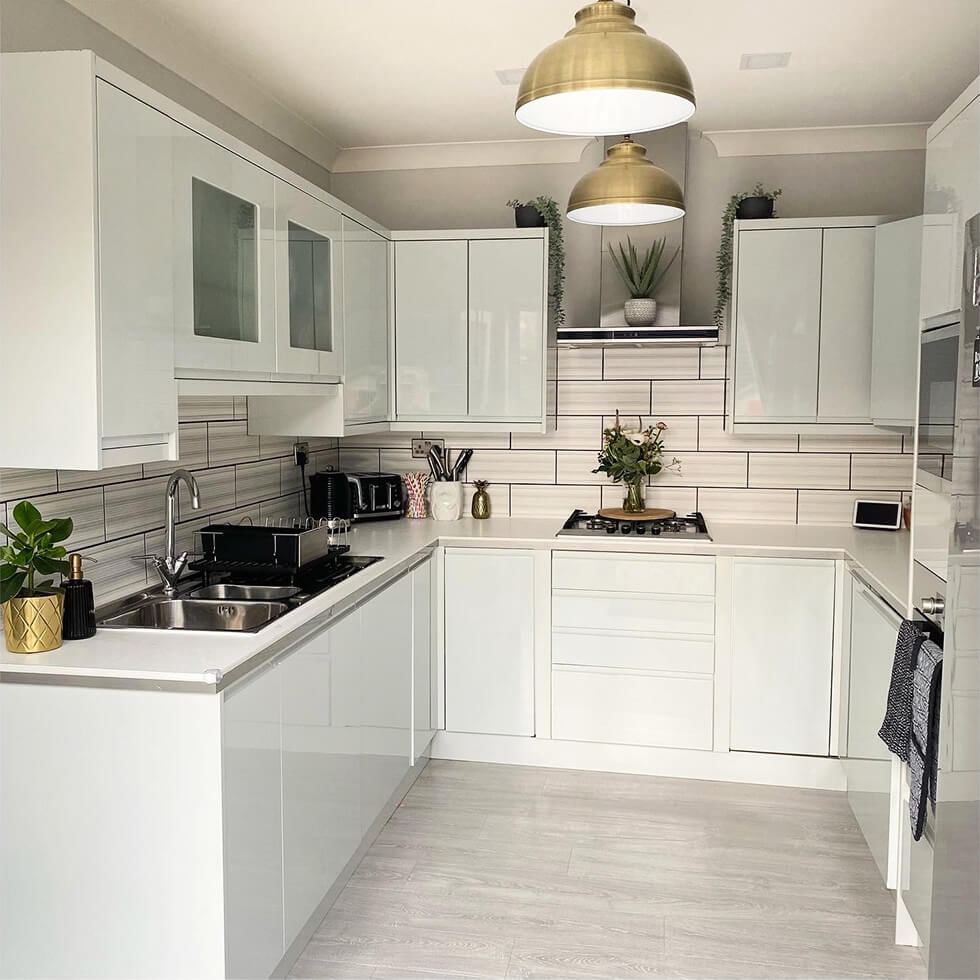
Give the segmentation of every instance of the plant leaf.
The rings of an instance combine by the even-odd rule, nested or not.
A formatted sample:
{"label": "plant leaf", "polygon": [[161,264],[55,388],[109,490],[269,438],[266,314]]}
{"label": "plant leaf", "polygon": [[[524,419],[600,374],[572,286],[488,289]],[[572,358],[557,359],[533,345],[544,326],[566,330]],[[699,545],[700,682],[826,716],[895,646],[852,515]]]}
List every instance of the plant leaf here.
{"label": "plant leaf", "polygon": [[43,574],[47,575],[59,573],[66,574],[70,571],[68,562],[56,560],[42,555],[35,556],[34,564],[36,569]]}
{"label": "plant leaf", "polygon": [[66,540],[70,537],[74,529],[72,518],[53,519],[48,524],[53,525],[50,529],[50,541],[54,543]]}
{"label": "plant leaf", "polygon": [[35,526],[42,521],[41,515],[37,508],[31,503],[25,500],[16,505],[13,511],[13,516],[14,520],[23,530],[29,534],[33,532]]}
{"label": "plant leaf", "polygon": [[26,572],[18,572],[13,576],[0,581],[0,604],[4,603],[18,595],[26,578]]}

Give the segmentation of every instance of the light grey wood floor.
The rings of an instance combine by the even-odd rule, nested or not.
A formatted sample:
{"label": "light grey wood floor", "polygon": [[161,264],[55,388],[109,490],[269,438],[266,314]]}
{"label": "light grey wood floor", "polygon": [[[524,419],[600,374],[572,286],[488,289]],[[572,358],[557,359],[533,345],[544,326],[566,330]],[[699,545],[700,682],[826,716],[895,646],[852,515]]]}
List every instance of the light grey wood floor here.
{"label": "light grey wood floor", "polygon": [[463,763],[431,762],[393,816],[295,966],[294,978],[492,977],[925,977],[918,951],[893,946],[893,905],[842,794],[698,781]]}

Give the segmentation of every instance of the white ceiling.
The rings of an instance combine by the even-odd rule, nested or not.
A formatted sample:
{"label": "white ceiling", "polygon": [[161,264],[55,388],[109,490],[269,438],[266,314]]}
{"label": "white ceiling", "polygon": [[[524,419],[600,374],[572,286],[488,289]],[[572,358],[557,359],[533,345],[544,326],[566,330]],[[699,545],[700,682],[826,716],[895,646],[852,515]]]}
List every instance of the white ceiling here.
{"label": "white ceiling", "polygon": [[[341,147],[520,139],[538,136],[512,118],[516,88],[501,86],[495,70],[524,67],[539,50],[571,28],[576,0],[361,0],[70,0],[76,6],[150,55],[184,41],[235,69]],[[971,0],[634,0],[639,24],[674,47],[690,68],[699,105],[690,125],[702,130],[787,128],[933,121],[977,73],[980,59],[980,2]],[[738,71],[743,53],[792,51],[788,69]]]}

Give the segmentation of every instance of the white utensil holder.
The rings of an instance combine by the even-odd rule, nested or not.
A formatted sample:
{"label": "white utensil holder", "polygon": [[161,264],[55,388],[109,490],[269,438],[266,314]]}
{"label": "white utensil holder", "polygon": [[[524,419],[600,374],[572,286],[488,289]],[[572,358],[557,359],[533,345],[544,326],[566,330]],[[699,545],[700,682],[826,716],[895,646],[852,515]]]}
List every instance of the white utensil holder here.
{"label": "white utensil holder", "polygon": [[442,481],[435,481],[430,486],[430,506],[432,519],[443,521],[454,521],[461,518],[463,511],[463,483],[459,481],[448,482]]}

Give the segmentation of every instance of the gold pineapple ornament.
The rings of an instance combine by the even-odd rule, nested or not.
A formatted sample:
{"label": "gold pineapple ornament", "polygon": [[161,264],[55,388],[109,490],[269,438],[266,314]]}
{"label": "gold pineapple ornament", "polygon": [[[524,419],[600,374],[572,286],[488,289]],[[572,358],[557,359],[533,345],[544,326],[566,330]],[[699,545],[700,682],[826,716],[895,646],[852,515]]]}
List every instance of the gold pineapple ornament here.
{"label": "gold pineapple ornament", "polygon": [[485,480],[476,480],[474,484],[476,489],[472,498],[471,513],[473,518],[478,520],[487,519],[491,516],[491,502],[487,489],[489,482]]}

